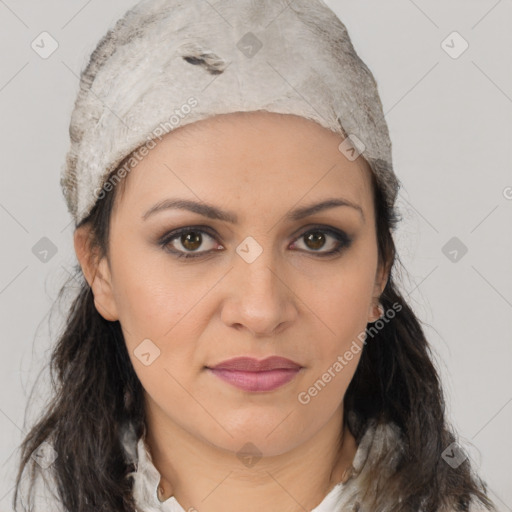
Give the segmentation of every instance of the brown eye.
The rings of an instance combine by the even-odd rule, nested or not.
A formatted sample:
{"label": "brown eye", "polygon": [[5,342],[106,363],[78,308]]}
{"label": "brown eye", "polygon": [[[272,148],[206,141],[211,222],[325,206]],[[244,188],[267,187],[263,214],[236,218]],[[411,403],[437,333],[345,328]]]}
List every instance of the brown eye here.
{"label": "brown eye", "polygon": [[188,250],[193,251],[197,250],[201,245],[202,241],[202,237],[199,231],[191,231],[186,234],[181,235],[180,239],[182,246]]}
{"label": "brown eye", "polygon": [[315,250],[321,249],[325,243],[325,236],[321,231],[316,231],[308,234],[304,235],[304,238],[308,247]]}
{"label": "brown eye", "polygon": [[[215,246],[214,241],[214,236],[209,234],[205,230],[196,228],[183,228],[172,232],[163,237],[159,243],[165,250],[174,254],[178,257],[197,257],[212,252],[211,248]],[[210,248],[204,246],[207,241],[210,241]],[[206,249],[207,250],[198,250],[201,248]],[[219,248],[223,248],[219,243]]]}
{"label": "brown eye", "polygon": [[327,256],[339,253],[344,249],[349,247],[353,240],[344,232],[327,228],[316,228],[303,233],[293,244],[295,246],[300,242],[302,242],[306,248],[304,252],[317,252],[319,256]]}

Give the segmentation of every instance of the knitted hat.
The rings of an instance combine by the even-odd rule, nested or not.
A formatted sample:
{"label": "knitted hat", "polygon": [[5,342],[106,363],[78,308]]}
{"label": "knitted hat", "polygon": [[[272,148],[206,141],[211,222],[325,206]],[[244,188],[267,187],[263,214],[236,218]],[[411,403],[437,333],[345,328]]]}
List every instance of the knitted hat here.
{"label": "knitted hat", "polygon": [[351,161],[361,155],[368,162],[389,205],[394,204],[400,184],[393,171],[389,134],[375,80],[369,69],[356,54],[344,25],[322,0],[143,0],[127,12],[101,40],[81,74],[80,87],[69,127],[71,144],[60,181],[67,204],[77,226],[91,211],[96,202],[117,183],[106,179],[123,159],[136,150],[143,156],[156,145],[155,141],[178,127],[219,114],[261,110],[284,114],[295,114],[314,121],[341,136],[339,150]]}

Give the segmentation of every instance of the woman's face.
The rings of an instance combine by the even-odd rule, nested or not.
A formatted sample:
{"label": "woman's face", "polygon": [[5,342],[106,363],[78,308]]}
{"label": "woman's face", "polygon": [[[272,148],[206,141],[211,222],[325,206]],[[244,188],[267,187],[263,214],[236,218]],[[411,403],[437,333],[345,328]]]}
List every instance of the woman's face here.
{"label": "woman's face", "polygon": [[[220,116],[183,127],[167,136],[128,173],[125,191],[117,198],[111,221],[109,261],[102,259],[98,269],[101,277],[92,283],[97,310],[107,319],[120,321],[131,361],[146,393],[146,406],[160,426],[175,426],[214,446],[236,451],[249,440],[265,455],[278,455],[311,438],[341,409],[343,398],[360,359],[361,331],[379,315],[374,305],[388,278],[378,268],[377,245],[369,168],[362,158],[350,162],[338,148],[342,138],[309,120],[295,116],[255,112]],[[240,355],[260,359],[278,355],[298,363],[300,370],[256,374],[248,388],[241,388],[208,368]],[[328,200],[344,201],[353,205],[322,208],[301,216],[300,211]],[[158,208],[165,201],[188,201],[204,214],[184,208]],[[265,388],[271,375],[292,377],[279,387]],[[182,236],[171,234],[186,227]]]}

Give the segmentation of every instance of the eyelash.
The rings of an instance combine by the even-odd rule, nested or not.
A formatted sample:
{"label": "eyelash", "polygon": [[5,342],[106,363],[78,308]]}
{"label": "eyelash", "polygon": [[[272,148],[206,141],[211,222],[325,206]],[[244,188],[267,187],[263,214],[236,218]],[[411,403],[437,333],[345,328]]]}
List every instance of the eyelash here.
{"label": "eyelash", "polygon": [[[204,257],[216,251],[207,251],[190,253],[168,249],[168,245],[173,241],[185,233],[194,232],[205,233],[215,240],[215,235],[211,233],[209,229],[205,229],[201,226],[188,226],[170,232],[164,235],[158,242],[161,247],[166,251],[172,254],[177,258],[188,259]],[[329,234],[336,239],[339,243],[338,247],[330,251],[321,253],[313,251],[308,251],[320,257],[325,257],[337,254],[351,245],[352,240],[345,232],[336,230],[322,226],[314,226],[301,233],[294,241],[296,241],[307,234],[320,232]]]}

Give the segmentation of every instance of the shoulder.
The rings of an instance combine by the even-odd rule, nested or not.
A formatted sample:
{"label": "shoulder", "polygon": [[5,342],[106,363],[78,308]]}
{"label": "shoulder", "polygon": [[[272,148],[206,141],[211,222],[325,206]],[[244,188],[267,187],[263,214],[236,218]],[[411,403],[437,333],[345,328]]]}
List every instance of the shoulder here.
{"label": "shoulder", "polygon": [[[371,419],[367,424],[359,440],[358,447],[352,465],[352,473],[349,479],[343,484],[336,510],[356,510],[360,512],[374,512],[374,500],[378,501],[380,505],[379,511],[390,512],[396,510],[396,504],[402,502],[401,491],[392,484],[394,475],[406,452],[406,446],[401,429],[393,422],[379,422]],[[480,502],[473,501],[466,512],[497,512],[487,508]],[[461,512],[453,503],[447,503],[435,512]],[[424,512],[422,509],[416,512]]]}

